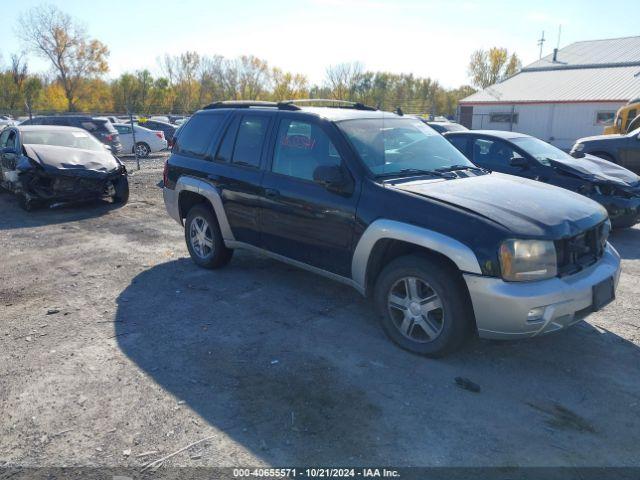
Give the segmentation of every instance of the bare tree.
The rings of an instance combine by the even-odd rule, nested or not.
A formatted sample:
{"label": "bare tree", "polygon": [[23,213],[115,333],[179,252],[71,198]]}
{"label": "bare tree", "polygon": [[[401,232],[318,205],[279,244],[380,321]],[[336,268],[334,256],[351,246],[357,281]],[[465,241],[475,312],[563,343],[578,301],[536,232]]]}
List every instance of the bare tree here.
{"label": "bare tree", "polygon": [[330,91],[334,99],[347,100],[351,99],[356,89],[357,85],[363,74],[363,65],[359,62],[353,62],[351,63],[345,63],[329,66],[326,70],[325,82]]}
{"label": "bare tree", "polygon": [[19,19],[18,35],[30,50],[42,57],[49,60],[64,90],[70,112],[75,109],[79,88],[83,80],[108,72],[107,58],[109,54],[108,48],[98,40],[89,38],[84,28],[78,24],[67,14],[52,5],[42,5],[31,9]]}
{"label": "bare tree", "polygon": [[28,67],[23,54],[11,54],[9,69],[8,71],[10,75],[12,83],[8,96],[9,98],[8,105],[10,109],[16,109],[21,103],[23,98],[24,88],[24,84],[28,75]]}
{"label": "bare tree", "polygon": [[239,98],[251,100],[259,99],[264,92],[269,87],[270,77],[269,79],[270,72],[267,62],[256,57],[252,56],[241,56],[236,61],[237,76],[239,89],[238,94]]}

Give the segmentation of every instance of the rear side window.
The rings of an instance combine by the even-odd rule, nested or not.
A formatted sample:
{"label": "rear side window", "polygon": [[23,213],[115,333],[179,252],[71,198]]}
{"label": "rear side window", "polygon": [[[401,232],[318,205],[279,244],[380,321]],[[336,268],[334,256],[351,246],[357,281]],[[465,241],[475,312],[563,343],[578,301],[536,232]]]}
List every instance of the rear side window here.
{"label": "rear side window", "polygon": [[181,129],[179,137],[175,147],[175,152],[185,155],[203,158],[207,155],[208,150],[211,143],[221,126],[224,118],[222,114],[208,114],[204,115],[197,115],[191,118],[187,124]]}
{"label": "rear side window", "polygon": [[269,119],[268,117],[255,115],[244,115],[239,126],[234,150],[232,158],[232,163],[259,168],[262,149],[267,130]]}
{"label": "rear side window", "polygon": [[240,120],[239,116],[234,118],[234,119],[227,129],[218,151],[215,158],[216,161],[223,162],[227,163],[231,161],[231,158],[233,154],[234,145],[237,131]]}

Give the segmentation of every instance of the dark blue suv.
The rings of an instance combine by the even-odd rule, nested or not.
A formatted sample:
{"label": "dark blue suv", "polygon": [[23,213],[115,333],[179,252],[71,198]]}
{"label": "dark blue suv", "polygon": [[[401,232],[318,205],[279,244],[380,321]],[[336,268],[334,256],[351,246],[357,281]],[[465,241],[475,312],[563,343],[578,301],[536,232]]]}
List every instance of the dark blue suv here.
{"label": "dark blue suv", "polygon": [[555,331],[575,323],[613,300],[620,271],[620,257],[607,241],[611,225],[602,206],[578,194],[527,179],[489,172],[472,164],[444,138],[417,119],[380,111],[360,104],[340,104],[342,108],[313,107],[301,102],[218,102],[196,113],[180,131],[164,171],[164,199],[169,214],[185,227],[185,240],[194,263],[209,269],[227,265],[235,248],[248,248],[350,285],[374,302],[388,336],[405,349],[436,357],[457,348],[473,331],[486,338],[522,338]]}

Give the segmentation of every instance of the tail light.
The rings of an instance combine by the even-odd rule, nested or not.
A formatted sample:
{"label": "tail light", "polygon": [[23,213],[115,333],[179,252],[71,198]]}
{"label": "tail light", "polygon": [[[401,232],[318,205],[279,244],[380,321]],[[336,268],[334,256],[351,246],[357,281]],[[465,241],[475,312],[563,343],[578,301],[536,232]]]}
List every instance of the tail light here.
{"label": "tail light", "polygon": [[157,137],[161,139],[162,140],[164,140],[164,133],[161,131],[156,131],[155,133]]}
{"label": "tail light", "polygon": [[163,184],[165,187],[169,184],[168,173],[168,159],[167,159],[164,164],[163,173]]}
{"label": "tail light", "polygon": [[113,141],[114,137],[114,135],[112,134],[105,134],[104,137],[106,141],[111,142]]}

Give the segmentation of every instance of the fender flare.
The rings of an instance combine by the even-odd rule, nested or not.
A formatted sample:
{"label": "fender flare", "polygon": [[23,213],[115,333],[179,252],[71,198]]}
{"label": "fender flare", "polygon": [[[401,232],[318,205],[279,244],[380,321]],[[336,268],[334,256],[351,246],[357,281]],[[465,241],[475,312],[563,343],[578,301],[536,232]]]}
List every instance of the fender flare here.
{"label": "fender flare", "polygon": [[235,241],[233,234],[224,209],[220,192],[216,187],[203,180],[188,176],[181,176],[176,183],[175,190],[179,205],[179,196],[182,191],[188,191],[200,194],[208,200],[215,212],[224,242]]}
{"label": "fender flare", "polygon": [[432,250],[445,256],[455,263],[461,272],[478,274],[482,274],[480,265],[475,254],[469,247],[455,239],[437,232],[428,229],[405,223],[386,219],[378,219],[369,225],[359,240],[352,259],[352,279],[362,293],[366,290],[366,277],[369,260],[372,250],[378,241],[385,239],[399,240]]}

